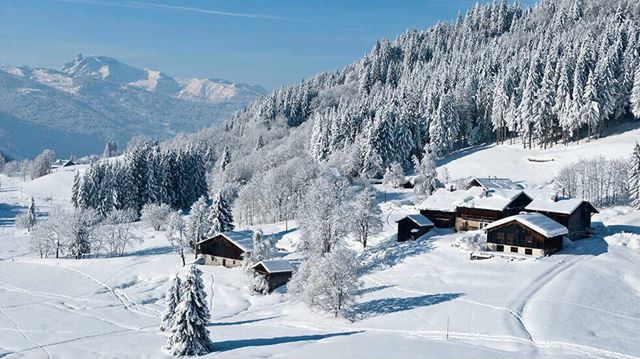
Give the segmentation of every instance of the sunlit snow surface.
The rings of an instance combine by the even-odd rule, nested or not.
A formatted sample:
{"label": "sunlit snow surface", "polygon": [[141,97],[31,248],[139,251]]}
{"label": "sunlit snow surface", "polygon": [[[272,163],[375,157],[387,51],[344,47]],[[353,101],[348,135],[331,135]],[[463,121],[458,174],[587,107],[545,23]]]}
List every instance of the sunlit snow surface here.
{"label": "sunlit snow surface", "polygon": [[[549,258],[510,261],[501,257],[470,262],[468,252],[450,246],[459,235],[439,229],[417,242],[396,243],[394,239],[395,220],[416,211],[413,203],[419,202],[410,190],[388,191],[382,207],[385,229],[362,255],[364,288],[352,312],[344,320],[313,311],[289,298],[284,287],[269,296],[249,296],[241,270],[202,266],[209,299],[213,305],[213,318],[208,328],[218,351],[210,357],[233,358],[392,358],[545,358],[572,357],[632,358],[640,355],[640,235],[640,214],[626,207],[603,209],[594,219],[598,235],[578,242]],[[145,239],[122,258],[64,259],[41,259],[29,253],[26,233],[13,227],[13,219],[33,194],[43,216],[52,204],[68,206],[74,169],[67,169],[27,183],[1,176],[0,206],[0,358],[86,358],[90,357],[155,358],[166,356],[161,348],[165,340],[157,328],[168,277],[180,269],[180,260],[163,235],[139,223],[135,231]],[[583,156],[603,155],[616,157],[629,153],[638,130],[565,150],[560,147],[543,154],[557,161],[531,163],[525,159],[536,154],[510,147],[491,147],[446,163],[453,177],[498,175],[526,182],[534,198],[545,198],[552,189],[547,185],[560,166]],[[284,223],[262,226],[263,232],[278,235],[280,248],[293,248],[299,235],[291,221],[287,232]]]}

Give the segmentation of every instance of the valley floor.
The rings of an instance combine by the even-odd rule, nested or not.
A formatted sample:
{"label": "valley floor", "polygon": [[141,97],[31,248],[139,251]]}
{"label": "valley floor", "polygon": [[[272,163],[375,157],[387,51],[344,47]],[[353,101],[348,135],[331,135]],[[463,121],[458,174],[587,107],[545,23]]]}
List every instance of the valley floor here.
{"label": "valley floor", "polygon": [[[241,269],[201,266],[214,313],[209,328],[217,350],[209,357],[232,358],[389,358],[556,358],[561,357],[636,358],[640,356],[640,222],[640,215],[626,207],[606,209],[594,219],[598,235],[579,241],[548,258],[516,260],[495,257],[487,260],[469,261],[469,252],[450,245],[461,235],[440,229],[419,241],[399,244],[394,239],[395,219],[416,211],[411,191],[391,191],[382,205],[385,229],[362,254],[364,288],[348,319],[336,319],[291,301],[284,287],[267,296],[249,296]],[[180,259],[163,235],[142,224],[136,224],[136,232],[145,239],[122,258],[62,259],[41,259],[29,253],[27,233],[14,227],[14,218],[32,195],[44,213],[53,205],[67,205],[73,170],[63,171],[29,182],[3,177],[0,192],[0,358],[66,358],[70,357],[155,358],[166,356],[161,348],[165,341],[158,328],[168,278],[180,268]],[[285,231],[283,223],[263,227],[266,233],[278,234],[282,248],[295,243],[298,233],[294,230]]]}

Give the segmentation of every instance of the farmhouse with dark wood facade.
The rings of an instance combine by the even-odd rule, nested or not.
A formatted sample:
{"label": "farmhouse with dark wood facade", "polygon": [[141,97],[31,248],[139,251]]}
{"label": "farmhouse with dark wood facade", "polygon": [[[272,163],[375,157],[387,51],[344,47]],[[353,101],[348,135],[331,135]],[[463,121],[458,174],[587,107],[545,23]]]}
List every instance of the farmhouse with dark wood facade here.
{"label": "farmhouse with dark wood facade", "polygon": [[205,264],[216,265],[221,265],[227,267],[236,267],[242,264],[244,254],[253,251],[253,232],[248,230],[242,231],[231,231],[218,234],[210,238],[203,240],[198,243],[198,253],[205,259]]}
{"label": "farmhouse with dark wood facade", "polygon": [[481,187],[471,187],[465,194],[463,201],[457,205],[456,212],[455,230],[464,231],[482,229],[487,225],[495,221],[518,213],[524,209],[527,205],[533,201],[524,191],[518,190],[492,189],[485,189]]}
{"label": "farmhouse with dark wood facade", "polygon": [[256,275],[262,276],[268,284],[268,292],[274,291],[274,289],[287,283],[292,276],[294,270],[288,260],[272,259],[270,260],[264,260],[256,264],[252,268]]}
{"label": "farmhouse with dark wood facade", "polygon": [[487,235],[487,246],[491,250],[502,252],[516,253],[539,256],[544,256],[553,253],[562,249],[563,243],[563,236],[568,233],[568,229],[559,223],[544,215],[539,213],[525,213],[508,217],[494,222],[485,227]]}
{"label": "farmhouse with dark wood facade", "polygon": [[591,203],[578,199],[572,199],[558,198],[555,196],[549,200],[535,200],[525,207],[527,211],[540,213],[558,222],[567,228],[569,232],[567,236],[572,239],[578,239],[586,237],[591,226],[591,216],[596,213],[599,213]]}

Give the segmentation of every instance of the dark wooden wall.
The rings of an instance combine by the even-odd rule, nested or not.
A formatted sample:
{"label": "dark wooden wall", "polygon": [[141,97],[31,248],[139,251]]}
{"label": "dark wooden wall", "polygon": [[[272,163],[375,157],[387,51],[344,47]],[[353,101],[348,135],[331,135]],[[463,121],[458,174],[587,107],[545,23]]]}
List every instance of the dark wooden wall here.
{"label": "dark wooden wall", "polygon": [[501,226],[487,230],[487,242],[504,245],[524,247],[551,250],[558,250],[562,249],[562,236],[559,236],[548,238],[518,222],[511,222]]}
{"label": "dark wooden wall", "polygon": [[455,228],[455,220],[456,216],[455,212],[450,212],[430,210],[421,210],[420,213],[427,218],[433,222],[436,228]]}
{"label": "dark wooden wall", "polygon": [[242,260],[243,251],[228,240],[222,235],[218,235],[213,238],[207,241],[200,243],[199,248],[199,253],[202,254],[211,255],[221,257],[234,259],[238,260]]}

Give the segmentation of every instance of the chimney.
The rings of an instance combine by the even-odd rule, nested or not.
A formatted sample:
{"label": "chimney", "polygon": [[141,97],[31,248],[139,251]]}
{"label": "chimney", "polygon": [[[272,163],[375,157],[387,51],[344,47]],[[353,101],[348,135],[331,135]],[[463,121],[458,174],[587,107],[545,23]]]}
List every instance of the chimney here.
{"label": "chimney", "polygon": [[553,202],[557,202],[558,200],[558,193],[554,193],[553,195],[552,193],[551,199]]}

